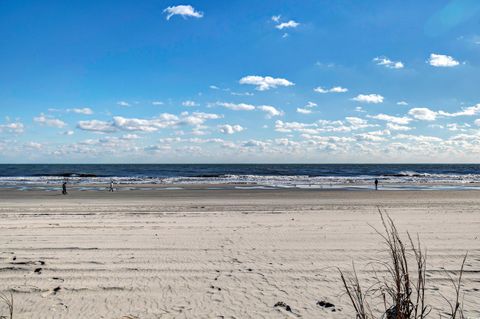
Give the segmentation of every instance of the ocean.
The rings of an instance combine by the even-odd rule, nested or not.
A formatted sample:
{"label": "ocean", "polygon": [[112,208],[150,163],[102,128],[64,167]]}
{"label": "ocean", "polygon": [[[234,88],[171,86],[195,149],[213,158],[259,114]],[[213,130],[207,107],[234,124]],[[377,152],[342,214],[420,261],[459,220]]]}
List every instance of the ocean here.
{"label": "ocean", "polygon": [[118,184],[140,185],[145,184],[216,184],[225,185],[242,184],[270,188],[346,188],[359,189],[370,188],[374,180],[378,179],[385,189],[442,189],[446,188],[465,189],[477,189],[480,181],[480,164],[0,164],[0,187],[31,187],[60,185],[65,179],[72,185],[108,184],[112,180]]}

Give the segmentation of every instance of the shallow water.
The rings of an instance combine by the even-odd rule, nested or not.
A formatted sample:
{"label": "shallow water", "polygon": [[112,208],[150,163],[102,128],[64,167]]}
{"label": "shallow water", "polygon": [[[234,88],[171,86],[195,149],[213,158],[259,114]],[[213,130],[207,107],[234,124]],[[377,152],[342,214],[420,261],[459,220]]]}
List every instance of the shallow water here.
{"label": "shallow water", "polygon": [[479,189],[475,183],[480,182],[480,164],[89,164],[85,165],[67,164],[0,164],[0,187],[8,187],[21,188],[26,190],[43,186],[50,190],[55,189],[66,179],[70,185],[89,187],[81,190],[101,190],[87,186],[93,184],[109,184],[112,179],[116,184],[129,185],[155,184],[160,185],[225,184],[223,185],[243,184],[247,187],[266,187],[281,188],[285,187],[321,189],[341,188],[356,189],[370,189],[374,179],[379,179],[382,189],[443,189],[447,188],[460,189]]}

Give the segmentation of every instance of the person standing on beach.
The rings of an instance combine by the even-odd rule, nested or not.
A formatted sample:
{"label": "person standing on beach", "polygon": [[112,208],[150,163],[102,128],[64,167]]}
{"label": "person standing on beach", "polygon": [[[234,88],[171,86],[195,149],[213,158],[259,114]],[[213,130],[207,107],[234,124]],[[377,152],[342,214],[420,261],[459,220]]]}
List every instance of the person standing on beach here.
{"label": "person standing on beach", "polygon": [[62,193],[63,195],[67,195],[68,193],[67,194],[67,189],[66,187],[67,183],[65,180],[62,185]]}
{"label": "person standing on beach", "polygon": [[114,192],[114,185],[113,178],[110,182],[109,192]]}
{"label": "person standing on beach", "polygon": [[378,179],[375,179],[374,184],[375,182],[375,190],[378,190],[378,183],[379,183]]}

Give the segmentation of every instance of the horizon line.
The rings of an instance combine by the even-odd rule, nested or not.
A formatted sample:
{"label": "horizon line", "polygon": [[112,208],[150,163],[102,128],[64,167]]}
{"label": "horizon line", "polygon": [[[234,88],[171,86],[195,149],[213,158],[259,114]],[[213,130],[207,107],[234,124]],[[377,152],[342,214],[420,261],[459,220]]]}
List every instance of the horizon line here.
{"label": "horizon line", "polygon": [[351,162],[342,162],[334,163],[330,162],[320,163],[284,162],[286,163],[259,162],[253,163],[224,163],[220,162],[204,163],[190,163],[186,162],[172,163],[106,163],[42,163],[0,163],[0,165],[480,165],[480,162],[363,162],[359,163]]}

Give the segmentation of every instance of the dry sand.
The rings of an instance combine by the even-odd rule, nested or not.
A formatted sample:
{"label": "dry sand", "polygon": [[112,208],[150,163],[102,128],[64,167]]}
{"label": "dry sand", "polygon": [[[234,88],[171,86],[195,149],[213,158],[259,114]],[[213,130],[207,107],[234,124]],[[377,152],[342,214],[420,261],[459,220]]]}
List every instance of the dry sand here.
{"label": "dry sand", "polygon": [[[396,220],[399,229],[419,234],[428,250],[430,300],[438,309],[446,305],[439,295],[451,296],[452,288],[444,269],[458,270],[464,253],[469,250],[464,281],[466,315],[475,318],[480,317],[480,191],[339,191],[289,190],[210,190],[198,186],[183,190],[156,190],[109,192],[72,192],[68,197],[46,192],[2,190],[0,194],[0,291],[14,290],[15,318],[307,318],[354,318],[341,285],[336,267],[349,270],[353,260],[363,280],[373,275],[367,263],[373,259],[384,260],[385,256],[380,238],[368,224],[380,227],[377,205],[383,208]],[[336,312],[320,307],[316,303],[323,300],[336,304]],[[282,301],[292,307],[292,313],[273,305]]]}

